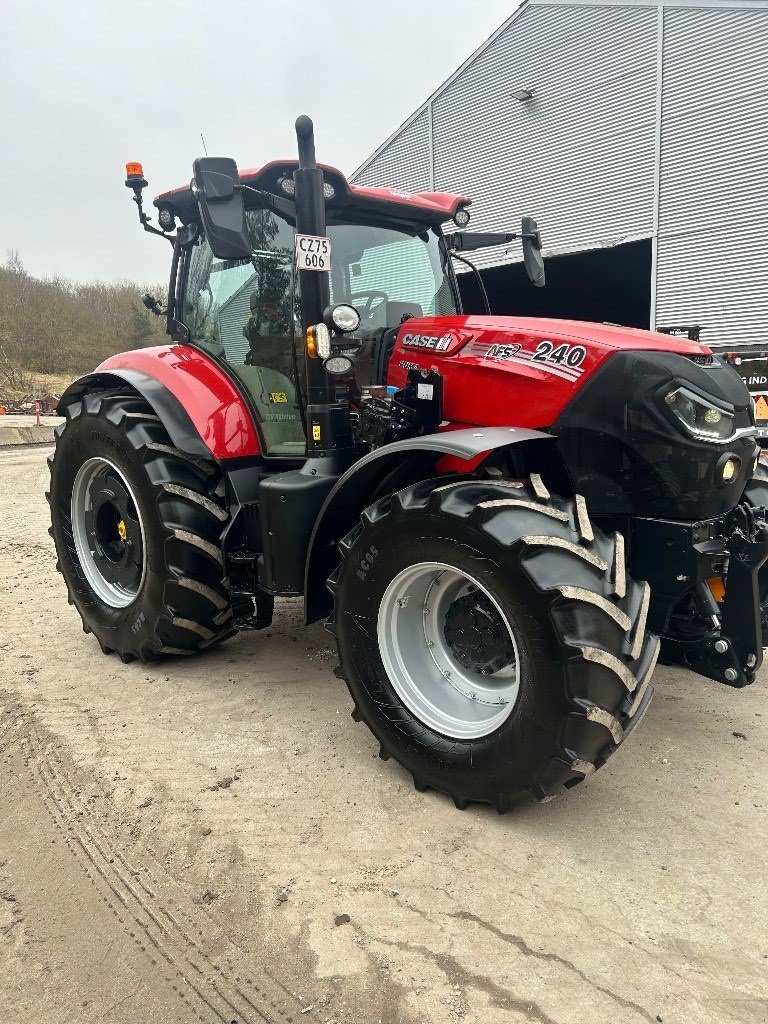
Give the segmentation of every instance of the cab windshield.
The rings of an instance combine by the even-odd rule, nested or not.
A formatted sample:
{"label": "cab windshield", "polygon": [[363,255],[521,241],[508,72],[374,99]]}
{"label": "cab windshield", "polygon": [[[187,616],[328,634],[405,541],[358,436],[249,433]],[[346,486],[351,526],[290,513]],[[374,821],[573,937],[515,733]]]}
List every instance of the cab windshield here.
{"label": "cab windshield", "polygon": [[[252,262],[216,259],[202,234],[187,254],[182,285],[181,313],[191,341],[227,362],[248,390],[256,407],[267,454],[300,455],[306,448],[300,401],[303,373],[298,295],[291,302],[291,269],[294,240],[294,227],[271,209],[248,210],[246,217],[253,253]],[[397,327],[405,316],[443,316],[458,312],[455,283],[436,229],[335,221],[330,216],[327,231],[332,246],[331,301],[352,303],[361,313],[360,335],[372,341],[384,330]],[[294,336],[300,341],[297,353],[292,350]]]}
{"label": "cab windshield", "polygon": [[447,269],[444,252],[436,230],[424,228],[417,232],[396,227],[369,224],[337,223],[329,222],[328,233],[332,246],[331,296],[333,302],[348,302],[357,307],[361,315],[363,329],[397,326],[404,315],[423,316],[454,315],[458,312],[454,280]]}

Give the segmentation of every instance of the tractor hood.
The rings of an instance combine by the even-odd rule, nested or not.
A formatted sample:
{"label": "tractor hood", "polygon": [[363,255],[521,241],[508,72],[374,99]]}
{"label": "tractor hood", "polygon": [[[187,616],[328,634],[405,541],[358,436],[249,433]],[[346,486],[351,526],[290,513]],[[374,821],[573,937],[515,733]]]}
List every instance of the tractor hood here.
{"label": "tractor hood", "polygon": [[473,423],[494,426],[514,425],[543,428],[551,426],[580,389],[612,355],[621,352],[654,352],[672,354],[703,364],[715,363],[710,349],[699,343],[654,332],[587,322],[526,317],[458,316],[408,319],[400,328],[388,372],[388,383],[404,387],[409,368],[437,369],[444,377],[444,417],[456,423]]}
{"label": "tractor hood", "polygon": [[454,341],[447,350],[452,354],[469,341],[480,343],[520,343],[528,346],[531,341],[556,340],[560,343],[582,343],[588,346],[590,351],[603,351],[607,354],[612,351],[623,350],[672,352],[690,356],[710,356],[711,350],[698,342],[655,332],[609,324],[545,318],[480,316],[468,316],[411,318],[403,327],[406,332],[450,335]]}

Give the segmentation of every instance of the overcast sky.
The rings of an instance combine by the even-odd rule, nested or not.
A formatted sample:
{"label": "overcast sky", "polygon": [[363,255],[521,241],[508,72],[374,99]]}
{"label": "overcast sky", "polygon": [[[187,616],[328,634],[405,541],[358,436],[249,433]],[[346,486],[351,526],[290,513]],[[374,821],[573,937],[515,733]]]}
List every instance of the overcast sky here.
{"label": "overcast sky", "polygon": [[8,249],[18,249],[28,271],[40,276],[57,274],[77,280],[125,278],[153,282],[167,278],[170,245],[140,231],[130,191],[123,186],[125,161],[141,160],[149,185],[145,198],[190,180],[192,159],[202,154],[200,132],[204,132],[209,154],[233,156],[241,167],[256,166],[271,159],[295,155],[294,119],[301,112],[314,118],[319,159],[350,173],[517,8],[519,0],[379,0],[378,4],[357,0],[184,0],[1,0],[0,5],[0,263]]}

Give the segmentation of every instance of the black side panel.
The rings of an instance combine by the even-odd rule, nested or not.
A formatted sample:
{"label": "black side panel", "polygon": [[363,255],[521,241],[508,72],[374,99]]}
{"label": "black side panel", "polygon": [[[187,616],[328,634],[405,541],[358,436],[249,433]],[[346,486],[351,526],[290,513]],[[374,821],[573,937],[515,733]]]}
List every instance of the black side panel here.
{"label": "black side panel", "polygon": [[263,479],[259,486],[259,506],[262,534],[262,554],[259,559],[258,581],[261,588],[271,594],[287,596],[302,594],[304,589],[304,572],[310,540],[320,509],[342,473],[338,460],[330,458],[308,459],[300,470],[283,472]]}
{"label": "black side panel", "polygon": [[[591,516],[636,516],[678,519],[705,519],[728,512],[738,503],[751,472],[756,449],[750,410],[750,396],[736,372],[715,358],[703,365],[678,354],[655,352],[623,352],[612,355],[577,393],[552,427],[558,438],[558,447],[573,480],[575,490],[584,495]],[[668,391],[680,385],[733,411],[735,428],[746,432],[730,441],[711,443],[690,437],[676,426],[662,399]],[[739,470],[725,486],[718,474],[718,466],[730,455],[739,457]]]}
{"label": "black side panel", "polygon": [[157,415],[176,448],[185,453],[207,459],[213,459],[211,451],[204,443],[182,404],[163,384],[143,372],[131,369],[117,369],[102,373],[97,372],[86,375],[73,382],[62,395],[57,408],[58,414],[63,415],[68,405],[80,400],[87,392],[112,389],[127,384],[147,401]]}

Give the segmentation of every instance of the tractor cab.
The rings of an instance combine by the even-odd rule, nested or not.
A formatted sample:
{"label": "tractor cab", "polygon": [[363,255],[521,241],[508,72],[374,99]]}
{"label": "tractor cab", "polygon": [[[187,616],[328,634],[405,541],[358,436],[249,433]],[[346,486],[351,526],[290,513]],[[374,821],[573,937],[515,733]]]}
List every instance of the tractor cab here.
{"label": "tractor cab", "polygon": [[[178,286],[178,318],[188,332],[188,341],[226,363],[248,391],[263,437],[265,455],[304,456],[305,442],[301,405],[305,382],[300,286],[292,269],[295,246],[295,221],[289,209],[276,209],[256,193],[246,193],[245,219],[252,258],[240,261],[216,257],[206,236],[199,231],[184,251]],[[454,315],[460,310],[457,289],[438,225],[370,215],[357,218],[342,210],[328,213],[327,231],[332,253],[329,287],[331,305],[351,305],[359,312],[360,322],[355,334],[362,344],[357,359],[357,384],[368,383],[372,365],[387,334],[398,328],[405,317]]]}
{"label": "tractor cab", "polygon": [[[200,212],[198,188],[189,187],[166,192],[154,199],[164,231],[181,222],[181,243],[171,286],[175,338],[202,349],[229,369],[247,392],[267,457],[304,457],[306,450],[306,406],[305,333],[302,323],[302,285],[307,279],[295,269],[297,221],[294,175],[297,161],[278,161],[238,174],[246,246],[251,253],[239,259],[216,254]],[[321,164],[325,227],[331,253],[327,276],[329,304],[353,306],[360,316],[355,333],[355,371],[336,380],[337,390],[357,392],[361,384],[385,383],[386,359],[398,328],[407,317],[456,315],[461,309],[457,284],[441,224],[454,216],[458,225],[467,225],[469,198],[445,193],[409,193],[399,189],[365,188],[349,183],[338,169]]]}

